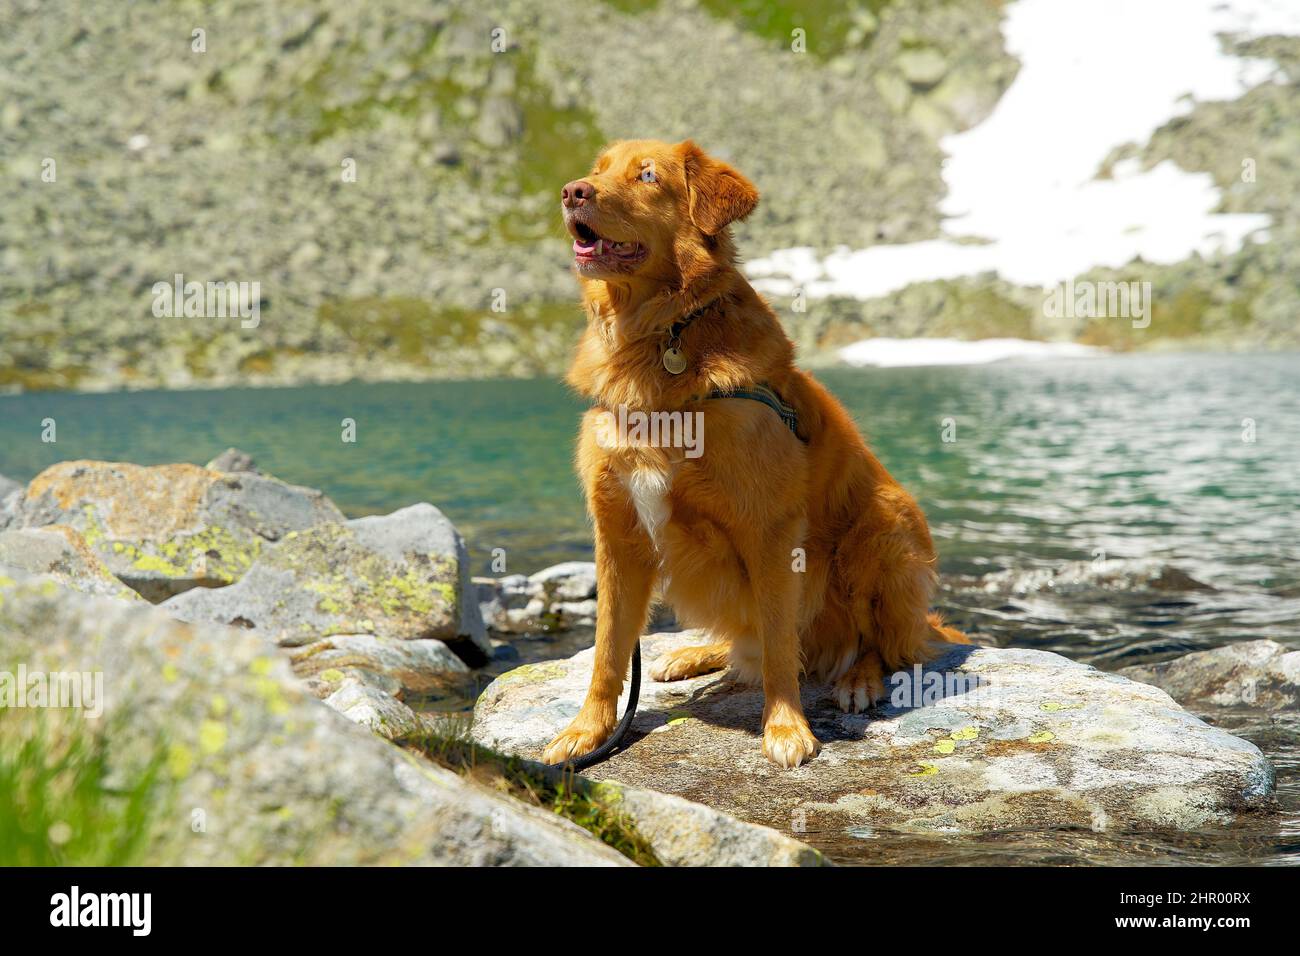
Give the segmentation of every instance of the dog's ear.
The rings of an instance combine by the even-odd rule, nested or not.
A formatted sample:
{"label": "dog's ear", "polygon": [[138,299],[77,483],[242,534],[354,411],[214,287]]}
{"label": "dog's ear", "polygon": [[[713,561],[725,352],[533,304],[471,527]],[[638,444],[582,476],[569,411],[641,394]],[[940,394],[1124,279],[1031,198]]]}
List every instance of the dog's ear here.
{"label": "dog's ear", "polygon": [[693,141],[687,140],[677,147],[681,151],[688,194],[688,206],[691,219],[701,231],[710,236],[717,235],[731,223],[743,219],[753,211],[760,199],[757,190],[749,180],[731,166],[707,155]]}

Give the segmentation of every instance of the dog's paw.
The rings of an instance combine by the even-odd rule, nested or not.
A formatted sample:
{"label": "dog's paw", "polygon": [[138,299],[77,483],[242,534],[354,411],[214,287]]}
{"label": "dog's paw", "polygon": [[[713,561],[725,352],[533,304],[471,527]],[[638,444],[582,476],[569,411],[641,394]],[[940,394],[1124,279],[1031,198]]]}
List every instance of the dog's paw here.
{"label": "dog's paw", "polygon": [[668,682],[682,680],[719,670],[726,666],[726,653],[709,646],[698,646],[682,648],[668,652],[660,656],[650,665],[649,672],[651,679],[657,682]]}
{"label": "dog's paw", "polygon": [[574,724],[567,728],[553,739],[543,752],[542,762],[548,764],[558,764],[584,756],[598,748],[610,735],[612,728],[586,728]]}
{"label": "dog's paw", "polygon": [[764,728],[762,749],[764,754],[770,761],[783,768],[791,768],[796,767],[817,755],[820,749],[820,744],[806,723],[801,724],[770,724]]}
{"label": "dog's paw", "polygon": [[859,661],[831,685],[831,695],[841,710],[847,713],[858,713],[873,707],[886,697],[881,665],[868,658]]}

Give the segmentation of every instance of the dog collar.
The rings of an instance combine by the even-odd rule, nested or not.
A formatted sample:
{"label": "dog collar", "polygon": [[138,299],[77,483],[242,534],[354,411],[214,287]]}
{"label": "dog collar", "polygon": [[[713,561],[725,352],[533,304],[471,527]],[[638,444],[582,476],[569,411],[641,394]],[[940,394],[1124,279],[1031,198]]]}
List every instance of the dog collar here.
{"label": "dog collar", "polygon": [[670,374],[675,375],[681,374],[687,367],[688,361],[682,348],[680,338],[682,334],[693,322],[716,302],[716,298],[706,303],[695,310],[673,322],[668,331],[668,338],[661,356],[661,360],[664,367]]}

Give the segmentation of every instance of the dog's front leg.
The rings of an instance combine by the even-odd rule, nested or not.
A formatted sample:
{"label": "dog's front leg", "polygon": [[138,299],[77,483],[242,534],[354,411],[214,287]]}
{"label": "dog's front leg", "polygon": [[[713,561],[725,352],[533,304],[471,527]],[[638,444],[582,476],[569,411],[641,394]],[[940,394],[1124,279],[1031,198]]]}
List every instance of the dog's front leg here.
{"label": "dog's front leg", "polygon": [[[788,556],[793,545],[777,544],[787,536],[773,535],[766,539],[760,553],[749,564],[759,611],[762,649],[762,674],[765,699],[763,717],[763,754],[774,763],[785,768],[795,767],[817,755],[820,746],[803,712],[800,696],[801,654],[797,623],[802,587],[801,573],[793,569]],[[791,531],[790,540],[796,543],[801,536]],[[802,522],[793,522],[793,528],[802,528]]]}
{"label": "dog's front leg", "polygon": [[608,738],[617,722],[617,704],[629,666],[632,651],[646,624],[656,568],[652,545],[622,487],[610,476],[610,481],[598,481],[589,498],[595,526],[595,555],[597,575],[597,619],[594,666],[587,696],[576,718],[544,750],[543,761],[552,764],[579,757],[596,749]]}

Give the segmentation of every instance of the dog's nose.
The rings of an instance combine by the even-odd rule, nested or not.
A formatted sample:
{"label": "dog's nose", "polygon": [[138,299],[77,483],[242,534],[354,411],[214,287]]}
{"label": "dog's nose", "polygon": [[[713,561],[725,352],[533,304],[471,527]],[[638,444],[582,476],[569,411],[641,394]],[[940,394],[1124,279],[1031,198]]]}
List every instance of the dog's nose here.
{"label": "dog's nose", "polygon": [[595,189],[593,185],[583,179],[567,183],[562,190],[562,205],[571,208],[581,206],[585,201],[594,197]]}

